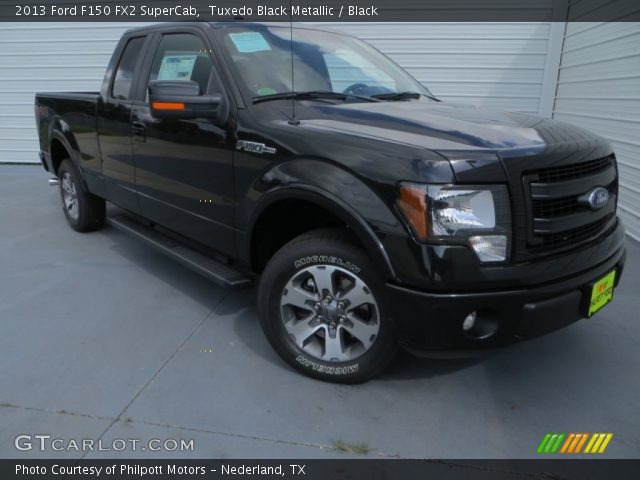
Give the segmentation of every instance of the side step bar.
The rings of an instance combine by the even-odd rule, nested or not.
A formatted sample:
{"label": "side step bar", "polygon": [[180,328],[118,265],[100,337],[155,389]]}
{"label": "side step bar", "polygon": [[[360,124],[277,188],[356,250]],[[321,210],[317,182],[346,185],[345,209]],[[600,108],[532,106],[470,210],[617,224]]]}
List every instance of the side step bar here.
{"label": "side step bar", "polygon": [[157,250],[207,278],[217,284],[226,288],[235,289],[248,286],[252,283],[251,277],[234,269],[228,265],[201,253],[160,233],[152,228],[146,226],[124,215],[108,217],[108,223],[114,227],[138,238]]}

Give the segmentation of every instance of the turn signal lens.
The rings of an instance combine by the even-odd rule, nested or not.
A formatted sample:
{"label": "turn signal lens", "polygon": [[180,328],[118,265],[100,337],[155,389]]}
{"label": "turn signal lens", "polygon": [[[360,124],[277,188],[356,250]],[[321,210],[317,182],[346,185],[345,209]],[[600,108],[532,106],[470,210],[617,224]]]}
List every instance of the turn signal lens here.
{"label": "turn signal lens", "polygon": [[428,223],[427,212],[426,191],[423,185],[408,184],[406,183],[400,186],[399,197],[397,203],[405,218],[410,225],[417,238],[421,240],[426,240],[428,236]]}
{"label": "turn signal lens", "polygon": [[481,262],[496,262],[505,261],[507,254],[507,237],[504,235],[479,235],[469,237],[469,243]]}
{"label": "turn signal lens", "polygon": [[183,103],[171,102],[153,102],[152,104],[152,108],[156,110],[184,110],[185,108],[185,104]]}

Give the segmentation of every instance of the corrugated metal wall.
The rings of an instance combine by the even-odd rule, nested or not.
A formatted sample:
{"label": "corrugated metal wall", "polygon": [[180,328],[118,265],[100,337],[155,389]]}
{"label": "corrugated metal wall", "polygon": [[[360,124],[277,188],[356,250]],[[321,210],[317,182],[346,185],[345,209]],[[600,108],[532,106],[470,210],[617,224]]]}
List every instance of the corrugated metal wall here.
{"label": "corrugated metal wall", "polygon": [[640,23],[567,23],[561,58],[553,117],[584,127],[605,137],[612,141],[618,160],[620,172],[620,189],[619,210],[630,236],[640,241]]}
{"label": "corrugated metal wall", "polygon": [[[377,23],[329,24],[323,23],[323,27],[337,28],[367,40],[390,56],[443,99],[459,101],[538,114],[546,59],[550,26],[546,23],[438,23],[434,24],[416,23],[390,24]],[[0,162],[37,162],[37,136],[33,114],[33,98],[36,91],[95,91],[99,89],[103,74],[112,52],[123,31],[135,25],[130,23],[21,23],[2,23],[0,27],[0,138]]]}

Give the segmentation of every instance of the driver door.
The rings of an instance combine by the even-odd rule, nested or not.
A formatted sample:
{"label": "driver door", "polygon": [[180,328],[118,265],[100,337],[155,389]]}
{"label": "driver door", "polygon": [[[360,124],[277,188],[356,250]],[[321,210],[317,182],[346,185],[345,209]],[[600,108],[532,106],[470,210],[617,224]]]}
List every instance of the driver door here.
{"label": "driver door", "polygon": [[199,83],[201,94],[224,93],[214,63],[215,55],[206,38],[198,29],[182,29],[165,31],[156,35],[154,46],[143,74],[146,80],[142,81],[132,112],[133,155],[135,166],[135,181],[142,215],[158,224],[229,255],[235,255],[233,224],[233,149],[226,125],[215,125],[212,119],[204,118],[188,119],[157,119],[152,116],[148,101],[148,82],[155,80],[189,80]]}

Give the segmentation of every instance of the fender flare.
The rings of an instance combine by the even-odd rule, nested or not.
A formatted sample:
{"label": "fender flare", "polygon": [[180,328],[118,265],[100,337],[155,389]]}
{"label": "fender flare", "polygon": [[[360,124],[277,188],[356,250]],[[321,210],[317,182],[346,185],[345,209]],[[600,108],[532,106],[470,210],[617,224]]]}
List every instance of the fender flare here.
{"label": "fender flare", "polygon": [[263,195],[255,208],[249,221],[244,250],[245,258],[250,259],[255,226],[264,211],[269,207],[279,201],[296,199],[310,202],[333,213],[351,229],[356,237],[362,244],[374,263],[382,267],[382,273],[391,280],[398,280],[388,255],[382,243],[371,227],[356,210],[332,193],[319,187],[307,184],[298,184],[294,183],[274,188]]}
{"label": "fender flare", "polygon": [[59,141],[68,154],[72,164],[81,180],[82,186],[84,190],[87,190],[86,180],[83,172],[79,165],[78,158],[78,151],[77,144],[72,135],[65,134],[63,129],[55,128],[61,122],[58,118],[54,123],[50,136],[49,147],[49,156],[53,165],[53,160],[51,152],[51,147],[54,141]]}

